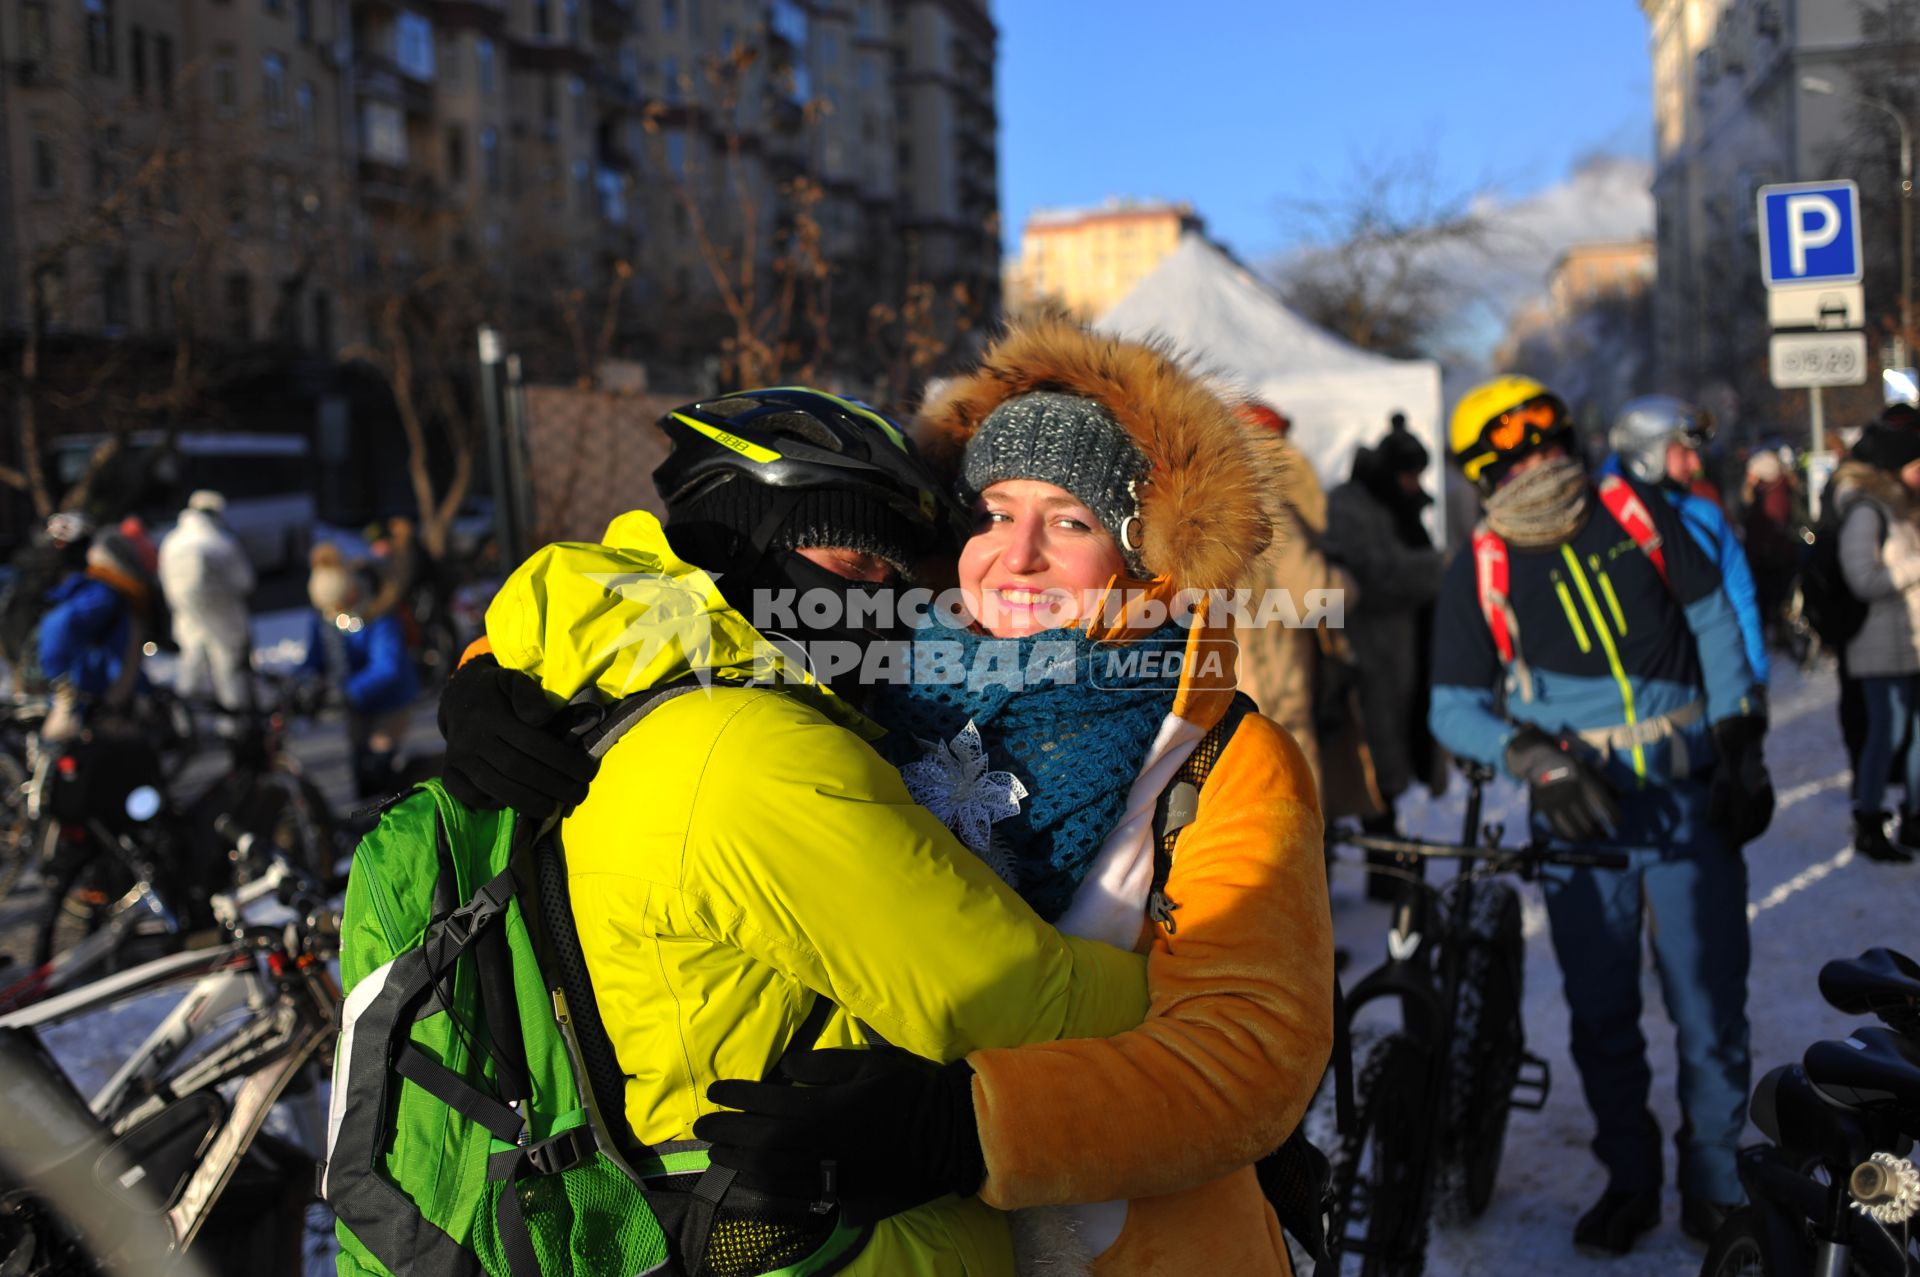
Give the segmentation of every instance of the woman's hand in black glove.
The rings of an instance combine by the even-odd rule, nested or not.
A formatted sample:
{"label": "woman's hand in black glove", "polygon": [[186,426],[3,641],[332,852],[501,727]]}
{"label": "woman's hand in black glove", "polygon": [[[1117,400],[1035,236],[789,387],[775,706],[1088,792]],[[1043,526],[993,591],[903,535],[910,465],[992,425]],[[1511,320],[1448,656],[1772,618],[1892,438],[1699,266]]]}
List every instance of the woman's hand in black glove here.
{"label": "woman's hand in black glove", "polygon": [[1763,745],[1768,720],[1756,715],[1738,715],[1713,723],[1712,733],[1718,757],[1709,784],[1709,821],[1725,833],[1736,848],[1758,837],[1769,827],[1775,806],[1775,791],[1764,760]]}
{"label": "woman's hand in black glove", "polygon": [[716,1081],[708,1089],[709,1100],[740,1112],[708,1113],[694,1122],[693,1136],[710,1142],[713,1163],[736,1170],[741,1186],[803,1205],[837,1200],[847,1221],[856,1225],[877,1221],[949,1194],[969,1195],[977,1191],[986,1173],[972,1104],[972,1070],[963,1060],[941,1066],[893,1047],[868,1050],[834,1049],[803,1052],[787,1062],[786,1072],[798,1085],[737,1080]]}
{"label": "woman's hand in black glove", "polygon": [[538,821],[582,802],[599,762],[564,733],[574,720],[565,707],[552,704],[538,682],[528,675],[502,667],[492,656],[481,656],[470,660],[453,674],[441,696],[438,721],[447,745],[443,784],[454,798],[472,807],[489,810],[508,808]]}
{"label": "woman's hand in black glove", "polygon": [[1551,737],[1536,727],[1522,726],[1511,739],[1504,754],[1508,771],[1528,785],[1533,810],[1544,819],[1555,836],[1569,842],[1591,841],[1613,836],[1621,824],[1621,811],[1616,791],[1599,766],[1588,760],[1574,743]]}

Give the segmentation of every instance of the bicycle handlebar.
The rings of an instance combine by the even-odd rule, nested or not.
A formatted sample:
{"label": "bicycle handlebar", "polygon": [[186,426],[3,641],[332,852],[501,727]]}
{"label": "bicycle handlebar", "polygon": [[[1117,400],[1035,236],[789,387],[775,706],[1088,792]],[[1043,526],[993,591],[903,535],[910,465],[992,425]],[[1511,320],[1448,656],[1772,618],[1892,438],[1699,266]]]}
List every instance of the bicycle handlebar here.
{"label": "bicycle handlebar", "polygon": [[1556,848],[1538,839],[1519,847],[1468,845],[1336,830],[1332,836],[1333,841],[1365,850],[1433,859],[1450,859],[1492,862],[1513,862],[1520,868],[1549,864],[1565,866],[1619,869],[1631,863],[1626,850],[1602,846],[1596,849]]}

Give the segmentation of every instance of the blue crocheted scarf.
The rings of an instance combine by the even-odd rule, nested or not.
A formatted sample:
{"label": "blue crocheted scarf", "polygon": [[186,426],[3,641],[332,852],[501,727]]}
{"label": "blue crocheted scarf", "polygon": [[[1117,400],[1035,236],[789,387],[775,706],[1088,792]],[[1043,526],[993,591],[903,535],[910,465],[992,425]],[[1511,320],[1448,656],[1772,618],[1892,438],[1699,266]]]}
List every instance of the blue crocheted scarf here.
{"label": "blue crocheted scarf", "polygon": [[1145,639],[1126,644],[1092,641],[1080,630],[1055,630],[1024,638],[1000,639],[955,629],[929,628],[913,641],[916,672],[928,668],[933,644],[946,645],[944,667],[973,674],[959,682],[916,681],[875,686],[871,707],[875,719],[891,730],[881,747],[891,763],[904,767],[962,734],[969,720],[977,726],[985,747],[985,767],[1009,771],[1027,790],[1017,812],[992,824],[993,850],[976,848],[1041,916],[1051,922],[1064,912],[1105,837],[1123,814],[1128,791],[1175,697],[1177,678],[1147,659],[1115,659],[1119,654],[1165,655],[1184,649],[1187,631],[1172,622]]}

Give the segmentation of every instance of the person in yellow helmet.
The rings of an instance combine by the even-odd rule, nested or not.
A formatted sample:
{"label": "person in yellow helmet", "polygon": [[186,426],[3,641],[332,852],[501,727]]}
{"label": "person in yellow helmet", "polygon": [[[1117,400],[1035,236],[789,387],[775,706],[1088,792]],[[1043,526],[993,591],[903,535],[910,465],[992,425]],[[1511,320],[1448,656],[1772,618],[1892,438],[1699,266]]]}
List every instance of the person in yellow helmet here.
{"label": "person in yellow helmet", "polygon": [[1738,623],[1716,567],[1659,493],[1627,475],[1591,477],[1581,458],[1564,402],[1534,379],[1508,375],[1464,395],[1451,418],[1451,448],[1485,502],[1485,515],[1440,588],[1433,656],[1432,731],[1454,754],[1503,768],[1529,788],[1534,828],[1560,845],[1603,842],[1630,853],[1628,868],[1561,871],[1548,885],[1547,909],[1571,1014],[1572,1051],[1597,1129],[1592,1147],[1608,1175],[1607,1188],[1573,1230],[1578,1247],[1622,1254],[1659,1221],[1663,1166],[1659,1128],[1648,1108],[1651,1074],[1639,1022],[1642,912],[1678,1039],[1683,1126],[1677,1134],[1683,1231],[1704,1240],[1743,1194],[1734,1166],[1749,1085],[1747,877],[1737,848],[1766,829],[1774,800],[1763,757],[1764,689],[1750,670]]}

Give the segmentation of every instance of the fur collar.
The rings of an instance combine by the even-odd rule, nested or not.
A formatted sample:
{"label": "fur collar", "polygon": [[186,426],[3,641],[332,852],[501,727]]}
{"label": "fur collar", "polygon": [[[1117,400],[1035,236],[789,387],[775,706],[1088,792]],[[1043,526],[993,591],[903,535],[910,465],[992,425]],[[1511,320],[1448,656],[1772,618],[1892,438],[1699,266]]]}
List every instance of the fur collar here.
{"label": "fur collar", "polygon": [[1885,509],[1890,516],[1912,522],[1920,522],[1920,504],[1916,503],[1896,474],[1859,460],[1849,460],[1842,463],[1835,472],[1832,489],[1836,508],[1850,505],[1857,499],[1870,499]]}
{"label": "fur collar", "polygon": [[1241,422],[1230,406],[1178,362],[1170,343],[1142,343],[1101,335],[1057,318],[1016,323],[986,350],[978,367],[947,382],[923,404],[913,429],[925,459],[945,482],[957,479],[964,447],[990,412],[1005,400],[1035,390],[1053,390],[1096,399],[1115,416],[1150,462],[1151,472],[1141,491],[1142,559],[1149,574],[1184,588],[1228,589],[1245,584],[1271,533],[1263,503],[1276,479],[1266,452],[1254,447],[1253,427]]}

